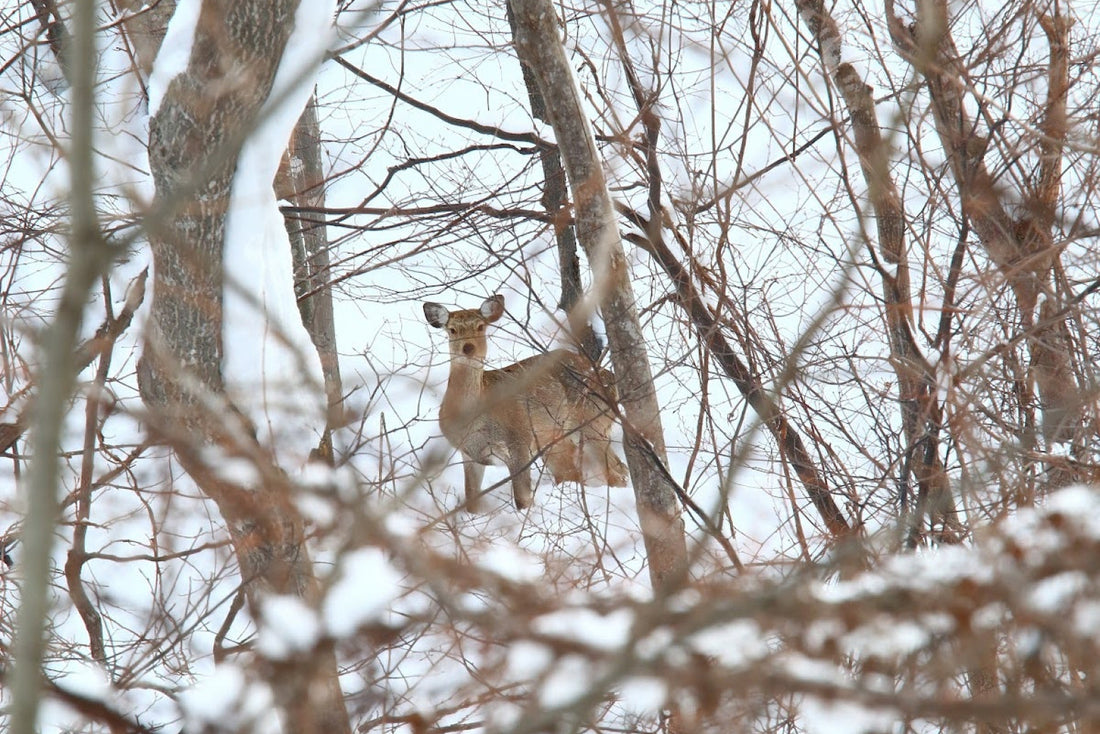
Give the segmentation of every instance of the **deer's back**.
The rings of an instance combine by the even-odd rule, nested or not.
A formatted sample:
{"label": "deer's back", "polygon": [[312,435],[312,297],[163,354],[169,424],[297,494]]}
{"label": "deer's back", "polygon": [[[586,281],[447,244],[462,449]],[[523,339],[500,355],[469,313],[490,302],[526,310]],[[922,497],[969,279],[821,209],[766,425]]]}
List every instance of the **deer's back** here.
{"label": "deer's back", "polygon": [[606,409],[607,401],[616,399],[612,373],[594,366],[585,356],[562,349],[531,357],[503,368],[484,372],[484,388],[487,396],[495,395],[514,409],[522,412],[524,419],[538,421],[542,418],[550,419],[559,427],[572,428],[586,421],[592,410],[601,411]]}

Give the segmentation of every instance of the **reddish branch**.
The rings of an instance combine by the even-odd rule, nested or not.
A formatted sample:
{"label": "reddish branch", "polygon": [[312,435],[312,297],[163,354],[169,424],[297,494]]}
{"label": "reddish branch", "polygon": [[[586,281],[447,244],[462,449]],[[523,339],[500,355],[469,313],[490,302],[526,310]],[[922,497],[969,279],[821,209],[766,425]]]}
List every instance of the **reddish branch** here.
{"label": "reddish branch", "polygon": [[[129,326],[137,309],[144,299],[148,270],[145,269],[131,281],[127,289],[125,302],[117,317],[108,317],[99,328],[94,336],[78,346],[73,357],[75,366],[78,373],[90,365],[93,360],[109,351],[117,339]],[[15,442],[26,430],[32,411],[33,397],[26,400],[13,422],[0,423],[0,452],[5,452],[11,449]]]}
{"label": "reddish branch", "polygon": [[697,291],[690,274],[663,242],[663,226],[671,223],[662,207],[662,174],[657,152],[661,121],[653,110],[657,97],[642,86],[627,49],[617,12],[609,1],[604,4],[621,63],[637,109],[644,133],[641,144],[648,182],[648,218],[620,206],[620,211],[645,233],[644,237],[626,235],[629,239],[650,253],[664,269],[674,284],[680,305],[689,315],[698,335],[706,348],[733,381],[776,440],[784,456],[790,461],[830,534],[835,538],[847,537],[853,530],[834,501],[828,486],[801,438],[763,386],[761,380],[750,371],[731,348],[713,314]]}
{"label": "reddish branch", "polygon": [[[886,14],[891,37],[900,54],[925,78],[932,101],[931,109],[958,191],[963,211],[989,255],[1015,294],[1024,331],[1041,324],[1028,340],[1031,361],[1029,378],[1037,383],[1043,418],[1043,433],[1048,442],[1073,439],[1083,424],[1084,406],[1080,388],[1070,360],[1072,345],[1064,320],[1051,317],[1060,310],[1051,275],[1061,253],[1052,238],[1060,187],[1062,154],[1066,133],[1066,94],[1068,87],[1067,39],[1072,21],[1059,15],[1038,17],[1050,44],[1047,99],[1040,125],[1038,180],[1023,185],[1018,198],[1024,202],[1019,219],[1011,217],[1000,191],[1006,184],[991,175],[983,159],[989,142],[969,115],[963,100],[966,93],[965,70],[959,67],[959,54],[949,30],[949,16],[945,0],[918,3],[918,15],[914,24],[907,26],[895,12],[893,0],[886,0]],[[1022,386],[1023,401],[1029,400],[1030,381]],[[1032,444],[1033,437],[1024,435],[1025,444]],[[1041,294],[1046,296],[1037,314]]]}
{"label": "reddish branch", "polygon": [[[853,529],[833,498],[831,489],[820,472],[800,434],[787,418],[763,385],[762,380],[745,365],[729,343],[720,324],[697,290],[689,272],[661,239],[627,235],[628,239],[651,254],[667,273],[676,289],[677,301],[689,316],[697,335],[711,355],[734,383],[775,439],[783,455],[790,463],[831,536],[835,539],[851,536]],[[620,207],[620,211],[644,231],[650,230],[645,217]]]}
{"label": "reddish branch", "polygon": [[[798,0],[797,4],[801,17],[813,34],[826,68],[830,72],[847,108],[856,151],[875,217],[880,260],[870,251],[882,281],[887,338],[898,387],[905,444],[905,455],[899,477],[899,500],[902,511],[910,516],[909,542],[916,542],[920,523],[927,513],[933,522],[952,530],[943,537],[956,538],[958,525],[947,476],[940,456],[939,433],[942,421],[942,408],[937,398],[935,370],[924,357],[914,338],[909,268],[905,236],[906,222],[901,198],[889,169],[888,146],[883,138],[871,90],[851,64],[841,62],[841,40],[838,27],[821,0]],[[916,511],[911,513],[910,476],[915,477],[918,489]]]}
{"label": "reddish branch", "polygon": [[495,126],[487,125],[471,120],[456,117],[428,104],[416,99],[340,57],[334,55],[333,61],[360,79],[384,91],[395,98],[415,108],[427,113],[448,124],[505,140],[525,143],[542,147],[548,147],[552,145],[532,133],[515,133]]}

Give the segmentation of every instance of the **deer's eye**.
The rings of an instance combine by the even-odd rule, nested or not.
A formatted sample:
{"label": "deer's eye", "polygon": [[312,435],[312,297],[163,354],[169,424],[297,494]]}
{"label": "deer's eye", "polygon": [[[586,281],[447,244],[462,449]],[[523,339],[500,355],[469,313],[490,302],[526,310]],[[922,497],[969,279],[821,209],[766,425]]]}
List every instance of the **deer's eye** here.
{"label": "deer's eye", "polygon": [[478,332],[484,332],[485,330],[485,324],[478,324]]}
{"label": "deer's eye", "polygon": [[456,334],[456,330],[454,327],[450,327],[449,329],[448,327],[448,332],[452,335]]}

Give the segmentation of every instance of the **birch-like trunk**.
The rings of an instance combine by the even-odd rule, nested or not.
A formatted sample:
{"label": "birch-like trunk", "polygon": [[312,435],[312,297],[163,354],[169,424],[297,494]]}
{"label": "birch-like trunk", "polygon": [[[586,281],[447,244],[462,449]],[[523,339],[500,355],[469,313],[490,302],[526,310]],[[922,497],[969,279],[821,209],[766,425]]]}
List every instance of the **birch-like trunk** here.
{"label": "birch-like trunk", "polygon": [[624,416],[625,448],[644,538],[652,583],[657,594],[676,588],[687,571],[687,551],[677,489],[667,470],[663,432],[654,384],[617,223],[591,127],[581,104],[578,90],[559,35],[557,14],[550,0],[510,0],[515,22],[515,42],[520,61],[529,69],[537,85],[556,136],[572,194],[576,233],[595,275],[595,287],[605,324]]}

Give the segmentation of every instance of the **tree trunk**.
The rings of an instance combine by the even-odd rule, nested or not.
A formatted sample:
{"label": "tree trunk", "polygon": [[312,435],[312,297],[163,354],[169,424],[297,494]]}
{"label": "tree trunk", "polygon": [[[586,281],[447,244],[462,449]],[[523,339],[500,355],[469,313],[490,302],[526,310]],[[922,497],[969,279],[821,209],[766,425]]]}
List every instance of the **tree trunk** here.
{"label": "tree trunk", "polygon": [[[316,602],[317,583],[304,541],[304,522],[290,498],[289,483],[256,442],[246,420],[225,402],[222,372],[223,243],[227,210],[238,153],[266,98],[292,27],[297,0],[207,0],[202,6],[188,68],[171,82],[158,112],[150,122],[149,158],[158,200],[147,221],[155,268],[155,289],[138,373],[140,391],[148,408],[150,428],[173,447],[184,468],[220,509],[234,544],[246,594],[257,619],[264,594],[292,594]],[[272,669],[269,680],[286,712],[289,731],[308,733],[350,732],[331,647],[323,646],[308,657]],[[219,476],[208,462],[212,446],[253,460],[262,477],[255,486],[241,486]]]}
{"label": "tree trunk", "polygon": [[[700,341],[724,372],[733,382],[773,437],[781,453],[791,465],[833,540],[838,541],[851,537],[854,530],[834,500],[833,493],[801,435],[766,388],[761,378],[741,360],[725,336],[722,325],[696,287],[691,274],[660,238],[650,239],[650,237],[639,237],[634,241],[646,250],[665,271],[676,290],[677,301],[689,317]],[[628,214],[642,230],[652,232],[647,220],[635,213]]]}
{"label": "tree trunk", "polygon": [[[583,296],[575,228],[569,218],[566,176],[562,164],[560,151],[556,147],[539,146],[539,156],[544,178],[542,204],[550,215],[557,245],[561,283],[561,294],[559,306],[565,313],[572,338],[582,352],[595,362],[600,358],[602,347],[589,322],[591,314],[583,306]],[[544,100],[529,66],[521,64],[521,69],[528,95],[532,114],[535,118],[552,125]],[[516,24],[510,3],[507,8],[507,15],[514,41],[516,36]]]}
{"label": "tree trunk", "polygon": [[602,310],[623,411],[626,454],[641,522],[654,591],[659,594],[677,588],[687,572],[687,553],[677,488],[666,468],[665,447],[657,399],[618,227],[591,127],[584,113],[557,28],[557,14],[550,0],[510,0],[516,24],[515,41],[520,60],[533,73],[559,144],[572,192],[577,236],[594,271],[595,287]]}
{"label": "tree trunk", "polygon": [[[510,0],[515,23],[515,44],[520,59],[534,78],[557,138],[570,185],[577,236],[594,271],[594,285],[603,314],[623,412],[624,442],[654,592],[658,597],[676,590],[687,578],[688,556],[677,486],[668,471],[659,407],[614,209],[610,199],[592,129],[583,112],[577,88],[558,33],[557,15],[550,0]],[[682,710],[673,701],[669,725],[670,732],[686,731]]]}
{"label": "tree trunk", "polygon": [[[852,65],[840,62],[841,38],[836,24],[821,0],[797,0],[800,16],[813,34],[826,68],[831,74],[849,113],[855,146],[875,217],[879,254],[875,262],[882,281],[886,332],[898,388],[905,448],[899,479],[899,502],[906,527],[907,543],[916,543],[924,516],[943,529],[942,538],[961,541],[960,526],[947,474],[940,456],[939,436],[942,420],[942,409],[937,398],[935,370],[922,354],[914,338],[908,255],[905,237],[905,215],[900,195],[890,173],[888,150],[882,135],[870,87],[864,83]],[[915,507],[909,492],[910,475],[916,479],[918,492]]]}
{"label": "tree trunk", "polygon": [[302,321],[319,355],[324,379],[327,402],[326,425],[320,444],[314,451],[314,455],[332,466],[335,460],[331,433],[343,423],[343,393],[337,348],[332,295],[329,248],[325,218],[322,212],[325,206],[325,187],[319,124],[317,119],[315,97],[311,96],[295,128],[275,181],[276,197],[290,201],[292,212],[284,210],[284,221],[290,241],[295,275],[295,292]]}

